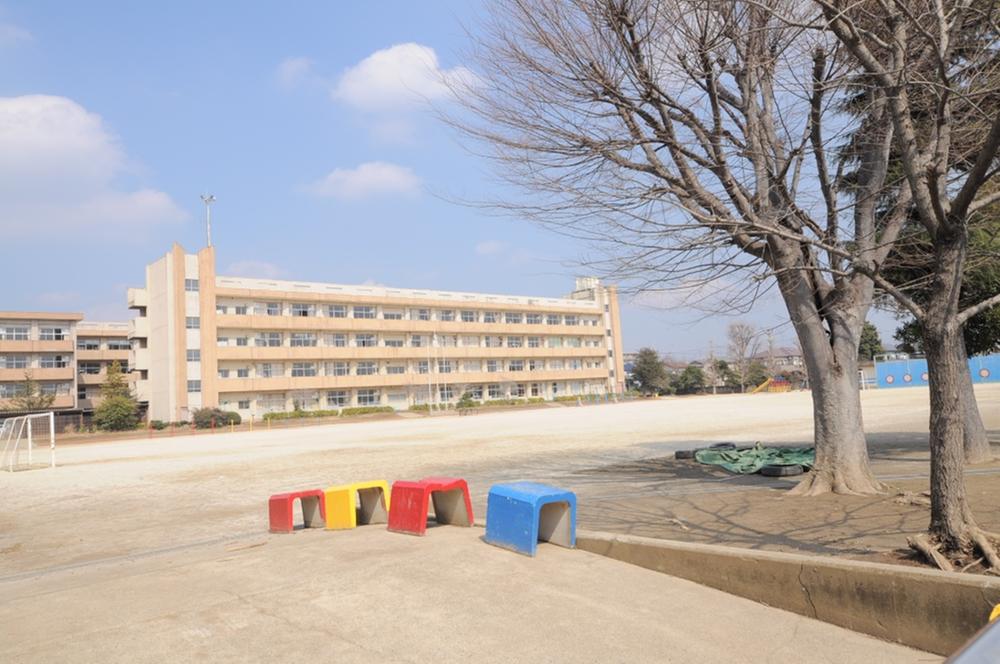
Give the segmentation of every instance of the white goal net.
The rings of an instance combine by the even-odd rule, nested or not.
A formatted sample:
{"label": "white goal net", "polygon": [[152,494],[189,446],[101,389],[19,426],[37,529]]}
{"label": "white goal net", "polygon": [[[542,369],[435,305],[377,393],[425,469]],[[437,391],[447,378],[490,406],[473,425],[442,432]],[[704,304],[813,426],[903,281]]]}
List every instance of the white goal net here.
{"label": "white goal net", "polygon": [[[10,472],[48,466],[55,467],[55,429],[54,412],[9,417],[0,423],[0,469]],[[48,451],[47,460],[44,451],[45,447]]]}

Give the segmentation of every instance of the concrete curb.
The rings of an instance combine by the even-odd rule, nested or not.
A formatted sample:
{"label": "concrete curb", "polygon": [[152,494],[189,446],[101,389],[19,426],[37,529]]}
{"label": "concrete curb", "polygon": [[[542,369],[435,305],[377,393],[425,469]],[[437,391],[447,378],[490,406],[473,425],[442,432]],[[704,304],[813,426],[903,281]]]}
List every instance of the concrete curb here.
{"label": "concrete curb", "polygon": [[580,530],[577,531],[577,548],[695,582],[762,603],[932,653],[948,655],[958,649],[986,623],[992,607],[1000,602],[1000,578],[952,573],[894,565],[788,553],[754,550]]}

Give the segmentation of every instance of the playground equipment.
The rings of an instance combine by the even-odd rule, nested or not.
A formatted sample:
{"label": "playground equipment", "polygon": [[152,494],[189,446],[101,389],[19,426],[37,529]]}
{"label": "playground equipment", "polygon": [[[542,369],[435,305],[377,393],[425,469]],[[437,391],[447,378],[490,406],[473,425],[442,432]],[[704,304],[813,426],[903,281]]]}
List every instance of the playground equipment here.
{"label": "playground equipment", "polygon": [[531,482],[517,482],[517,483],[493,485],[489,490],[485,542],[530,556],[535,556],[539,540],[549,542],[568,548],[575,547],[576,499],[575,493],[544,484]]}
{"label": "playground equipment", "polygon": [[49,467],[55,467],[55,435],[54,412],[48,412],[11,417],[4,420],[0,426],[0,468],[9,471],[31,469],[34,464],[33,454],[36,439],[41,438],[48,441],[49,451]]}
{"label": "playground equipment", "polygon": [[388,519],[390,501],[388,483],[384,480],[361,482],[327,488],[324,493],[326,528],[330,530],[355,528],[359,524],[364,525],[378,523],[386,523]]}
{"label": "playground equipment", "polygon": [[465,526],[473,526],[474,518],[468,486],[464,479],[444,477],[428,477],[416,482],[408,481],[395,481],[392,486],[390,502],[391,506],[388,519],[388,531],[423,536],[426,532],[429,503],[433,502],[436,523],[443,524]]}
{"label": "playground equipment", "polygon": [[304,528],[322,528],[325,524],[325,517],[324,494],[322,490],[316,489],[272,495],[269,499],[268,505],[269,515],[269,528],[271,533],[294,533],[294,500],[300,500]]}

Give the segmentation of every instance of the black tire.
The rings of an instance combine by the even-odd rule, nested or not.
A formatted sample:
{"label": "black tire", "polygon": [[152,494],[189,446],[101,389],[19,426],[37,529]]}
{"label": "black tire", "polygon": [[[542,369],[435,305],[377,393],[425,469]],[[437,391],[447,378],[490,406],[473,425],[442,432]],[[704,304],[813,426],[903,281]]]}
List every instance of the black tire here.
{"label": "black tire", "polygon": [[675,452],[675,460],[689,460],[695,458],[695,450],[679,450]]}
{"label": "black tire", "polygon": [[737,449],[735,444],[730,442],[723,442],[710,445],[708,449],[715,450],[733,450]]}
{"label": "black tire", "polygon": [[792,465],[766,465],[761,468],[759,472],[761,475],[771,477],[782,477],[799,475],[805,472],[804,468],[800,465],[794,464]]}

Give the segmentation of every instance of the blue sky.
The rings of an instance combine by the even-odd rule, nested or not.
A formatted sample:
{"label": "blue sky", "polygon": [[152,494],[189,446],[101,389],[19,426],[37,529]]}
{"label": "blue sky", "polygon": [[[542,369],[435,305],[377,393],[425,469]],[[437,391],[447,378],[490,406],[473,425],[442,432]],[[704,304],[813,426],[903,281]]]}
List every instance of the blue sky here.
{"label": "blue sky", "polygon": [[[0,231],[5,239],[0,274],[6,287],[0,309],[77,310],[99,319],[126,319],[124,288],[143,283],[145,265],[165,253],[175,239],[191,251],[204,246],[202,192],[214,193],[213,232],[220,274],[557,296],[569,291],[585,248],[519,220],[500,218],[450,201],[490,196],[489,166],[460,147],[453,132],[439,123],[420,99],[448,104],[437,76],[462,77],[465,25],[474,29],[479,3],[468,0],[437,0],[433,2],[157,3],[116,2],[74,3],[34,0],[0,4]],[[656,298],[644,303],[623,301],[623,334],[627,351],[647,344],[682,358],[700,357],[713,342],[717,351],[725,347],[725,326],[733,319],[678,307],[662,309],[672,298]],[[779,326],[783,307],[771,297],[744,318],[765,326]],[[894,323],[883,315],[876,319],[887,341]],[[775,330],[779,344],[792,341],[788,325]]]}

